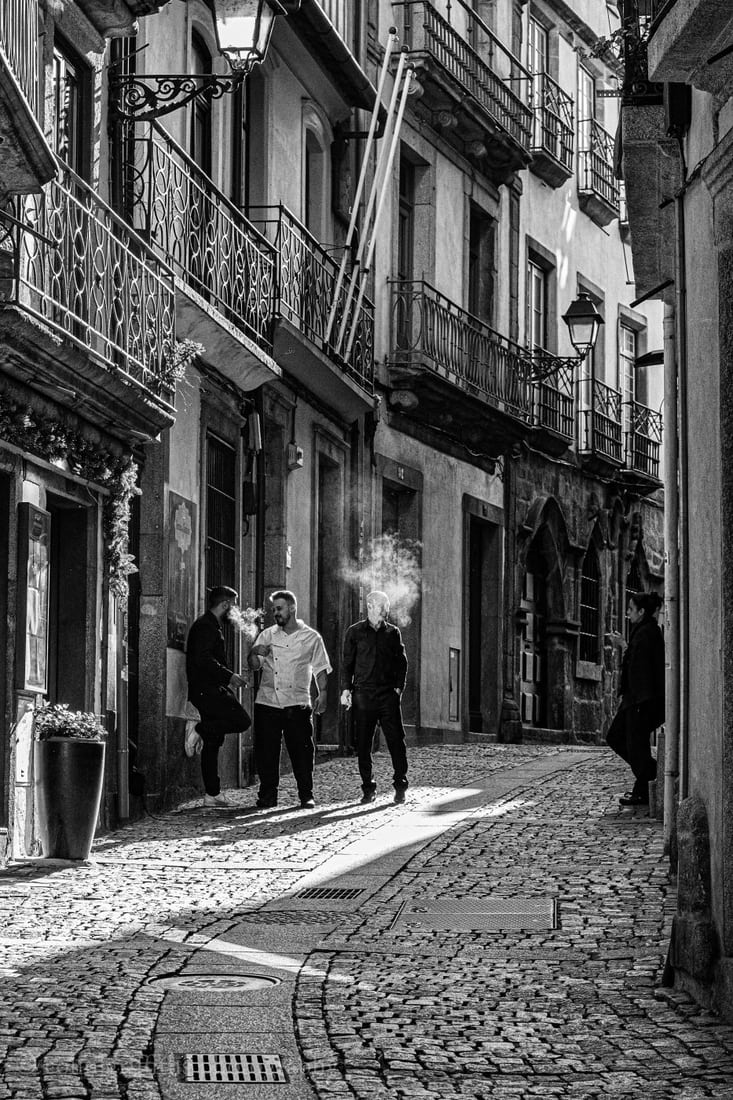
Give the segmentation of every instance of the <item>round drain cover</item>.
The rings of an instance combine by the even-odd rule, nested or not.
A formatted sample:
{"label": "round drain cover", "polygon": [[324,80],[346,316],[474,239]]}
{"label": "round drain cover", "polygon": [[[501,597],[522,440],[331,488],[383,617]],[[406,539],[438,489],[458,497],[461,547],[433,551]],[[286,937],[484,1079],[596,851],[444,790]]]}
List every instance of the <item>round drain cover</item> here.
{"label": "round drain cover", "polygon": [[263,975],[199,974],[182,975],[178,974],[152,979],[149,984],[170,990],[183,991],[200,991],[230,993],[249,991],[271,987],[280,984],[280,979]]}

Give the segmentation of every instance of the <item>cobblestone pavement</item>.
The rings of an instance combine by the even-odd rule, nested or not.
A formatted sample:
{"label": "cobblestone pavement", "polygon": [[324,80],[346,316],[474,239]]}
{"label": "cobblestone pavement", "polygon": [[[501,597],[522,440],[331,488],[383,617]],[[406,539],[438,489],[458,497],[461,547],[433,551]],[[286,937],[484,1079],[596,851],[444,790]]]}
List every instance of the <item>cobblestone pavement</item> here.
{"label": "cobblestone pavement", "polygon": [[[358,778],[354,759],[332,759],[318,765],[316,811],[293,811],[295,787],[287,778],[280,810],[253,811],[254,791],[229,792],[239,807],[233,813],[205,812],[194,805],[136,823],[98,840],[89,864],[19,863],[0,873],[0,1100],[177,1100],[177,1096],[212,1097],[418,1098],[422,1099],[532,1097],[733,1098],[733,1028],[660,984],[672,899],[661,849],[661,827],[638,810],[619,810],[616,795],[628,785],[626,771],[604,750],[530,746],[472,745],[413,749],[408,803],[393,807],[386,792],[372,806],[358,806]],[[171,1013],[171,997],[154,979],[169,973],[211,969],[212,949],[222,941],[267,945],[267,929],[279,929],[279,945],[302,942],[292,986],[280,998],[301,1060],[299,1085],[170,1085],[163,1066],[167,1029],[184,1031],[185,1006]],[[353,882],[373,882],[366,901],[300,903],[289,900],[301,887],[363,849],[370,861],[352,864]],[[226,1012],[237,1012],[238,1040],[253,1014],[229,997]],[[381,790],[389,790],[387,758],[378,755]],[[213,1006],[206,1024],[215,1031]]]}

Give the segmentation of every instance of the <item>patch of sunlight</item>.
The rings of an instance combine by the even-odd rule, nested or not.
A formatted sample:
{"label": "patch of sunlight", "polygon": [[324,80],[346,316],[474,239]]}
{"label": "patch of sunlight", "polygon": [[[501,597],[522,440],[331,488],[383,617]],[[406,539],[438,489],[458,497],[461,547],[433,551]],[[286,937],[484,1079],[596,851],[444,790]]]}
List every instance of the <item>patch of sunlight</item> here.
{"label": "patch of sunlight", "polygon": [[[236,944],[220,938],[209,940],[205,936],[194,934],[186,942],[186,946],[194,947],[197,951],[204,950],[233,958],[239,961],[245,960],[253,965],[288,974],[319,978],[350,985],[356,984],[356,979],[327,972],[325,968],[303,965],[303,960],[276,952],[269,952],[261,949],[251,948],[241,944]],[[360,988],[377,988],[366,985],[361,980]],[[165,941],[172,937],[164,936],[157,937]]]}

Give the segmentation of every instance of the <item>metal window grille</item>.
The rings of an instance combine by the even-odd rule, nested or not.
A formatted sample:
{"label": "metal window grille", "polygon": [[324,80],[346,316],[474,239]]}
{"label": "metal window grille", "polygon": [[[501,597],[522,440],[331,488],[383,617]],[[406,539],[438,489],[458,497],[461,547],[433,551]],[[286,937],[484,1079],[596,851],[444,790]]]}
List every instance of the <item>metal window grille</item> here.
{"label": "metal window grille", "polygon": [[597,663],[599,659],[600,615],[600,581],[598,559],[595,550],[591,548],[585,555],[581,579],[579,657],[583,661]]}

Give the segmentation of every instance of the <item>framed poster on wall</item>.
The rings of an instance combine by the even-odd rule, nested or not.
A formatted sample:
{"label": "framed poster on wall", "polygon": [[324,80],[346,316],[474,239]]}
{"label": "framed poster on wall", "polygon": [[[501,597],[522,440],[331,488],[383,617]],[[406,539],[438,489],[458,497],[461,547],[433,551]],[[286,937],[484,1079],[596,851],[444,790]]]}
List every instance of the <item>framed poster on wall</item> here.
{"label": "framed poster on wall", "polygon": [[172,648],[184,651],[186,638],[195,613],[195,574],[196,556],[195,551],[196,507],[194,503],[171,491],[169,495],[168,578],[167,645]]}
{"label": "framed poster on wall", "polygon": [[22,502],[19,506],[18,539],[19,566],[18,577],[17,686],[22,690],[46,694],[48,677],[49,561],[51,516],[48,512],[28,502]]}

